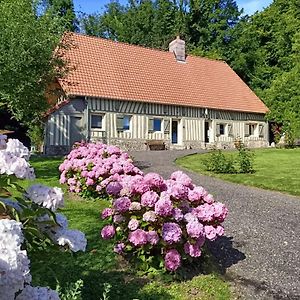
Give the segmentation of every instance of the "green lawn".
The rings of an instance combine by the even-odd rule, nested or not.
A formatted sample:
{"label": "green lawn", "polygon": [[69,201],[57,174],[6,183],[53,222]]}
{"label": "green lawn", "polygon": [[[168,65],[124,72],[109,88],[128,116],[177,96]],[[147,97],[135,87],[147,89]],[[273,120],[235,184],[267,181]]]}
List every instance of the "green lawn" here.
{"label": "green lawn", "polygon": [[[116,257],[111,250],[112,243],[101,239],[99,233],[104,222],[99,218],[100,212],[106,204],[105,201],[86,202],[66,193],[66,208],[61,211],[68,217],[70,227],[81,230],[86,234],[88,241],[88,247],[86,252],[72,254],[60,252],[36,253],[30,253],[33,281],[35,285],[55,287],[58,281],[63,288],[81,278],[84,283],[82,291],[83,300],[98,300],[103,299],[104,284],[108,282],[111,286],[109,294],[109,300],[125,299],[166,300],[176,299],[181,300],[188,299],[192,300],[201,299],[216,299],[225,300],[231,298],[229,284],[223,280],[217,271],[216,265],[210,261],[206,261],[203,268],[210,273],[206,276],[197,271],[195,276],[189,280],[174,280],[170,281],[170,277],[163,277],[159,279],[152,279],[139,275]],[[35,169],[38,178],[38,182],[53,186],[58,186],[58,172],[57,168],[62,159],[33,158],[31,162]],[[27,186],[29,182],[23,182],[22,186]]]}
{"label": "green lawn", "polygon": [[[255,172],[252,174],[215,174],[204,170],[203,160],[207,158],[209,154],[200,154],[192,155],[177,159],[176,163],[180,166],[199,173],[216,177],[233,182],[273,190],[279,191],[299,196],[300,194],[300,149],[268,149],[254,150],[255,156],[254,164]],[[233,152],[226,152],[225,155],[236,155],[237,151]]]}

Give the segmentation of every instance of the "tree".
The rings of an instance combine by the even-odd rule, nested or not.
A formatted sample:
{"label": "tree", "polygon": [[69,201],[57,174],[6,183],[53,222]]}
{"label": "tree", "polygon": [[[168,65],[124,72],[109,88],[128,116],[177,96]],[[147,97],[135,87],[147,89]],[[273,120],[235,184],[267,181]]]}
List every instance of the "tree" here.
{"label": "tree", "polygon": [[75,32],[79,31],[78,22],[74,9],[74,7],[73,0],[44,0],[44,5],[48,13],[52,14],[53,16],[57,16],[59,21],[60,21],[62,27],[67,31]]}
{"label": "tree", "polygon": [[[47,13],[42,15],[37,15],[38,8],[34,5],[35,1],[21,0],[6,0],[0,2],[0,94],[0,104],[3,108],[8,109],[17,120],[27,125],[36,124],[43,114],[49,106],[46,100],[45,93],[47,86],[56,78],[62,76],[65,70],[65,65],[62,60],[60,55],[63,53],[57,49],[63,49],[63,45],[60,41],[63,28],[60,29],[58,20]],[[53,55],[55,48],[57,51]]]}

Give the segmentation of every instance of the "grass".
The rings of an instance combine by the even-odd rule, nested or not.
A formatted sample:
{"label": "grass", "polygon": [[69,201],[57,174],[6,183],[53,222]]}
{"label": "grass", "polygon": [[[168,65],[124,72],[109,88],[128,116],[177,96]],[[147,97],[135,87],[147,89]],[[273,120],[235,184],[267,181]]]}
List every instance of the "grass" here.
{"label": "grass", "polygon": [[[170,280],[169,276],[155,279],[140,275],[126,264],[118,259],[112,251],[112,242],[102,240],[99,235],[100,230],[104,222],[99,218],[100,212],[107,204],[104,200],[95,202],[83,200],[66,193],[66,206],[62,211],[68,218],[70,227],[81,230],[86,234],[88,242],[87,252],[73,254],[61,252],[29,253],[33,280],[33,285],[56,287],[57,281],[63,289],[80,279],[84,282],[82,293],[82,300],[102,300],[106,282],[111,285],[109,296],[109,300],[127,299],[152,300],[192,300],[201,299],[205,300],[218,299],[223,300],[230,299],[231,295],[229,284],[220,276],[214,263],[206,260],[208,275],[200,274],[199,269],[196,275],[189,280]],[[37,176],[37,182],[51,186],[58,186],[58,166],[62,160],[58,158],[37,158],[31,160]],[[24,187],[29,185],[29,181],[22,181]]]}
{"label": "grass", "polygon": [[[217,174],[206,171],[203,162],[207,158],[209,154],[196,154],[177,159],[177,165],[201,174],[212,176],[225,180],[246,185],[287,193],[293,195],[300,196],[300,186],[299,182],[300,174],[300,148],[294,149],[264,149],[254,150],[255,156],[254,166],[255,172],[252,174]],[[232,155],[237,155],[237,151],[233,152],[225,152],[225,156]]]}

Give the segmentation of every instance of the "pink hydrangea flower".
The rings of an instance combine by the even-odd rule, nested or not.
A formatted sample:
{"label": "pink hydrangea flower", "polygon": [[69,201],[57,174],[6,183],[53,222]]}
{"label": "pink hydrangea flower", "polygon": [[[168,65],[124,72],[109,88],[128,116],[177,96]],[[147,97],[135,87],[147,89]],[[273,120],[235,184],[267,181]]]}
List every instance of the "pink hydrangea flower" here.
{"label": "pink hydrangea flower", "polygon": [[191,187],[192,185],[192,179],[187,175],[181,171],[176,171],[171,174],[171,179],[174,180],[179,183],[187,187]]}
{"label": "pink hydrangea flower", "polygon": [[203,235],[204,235],[204,230],[203,226],[200,222],[196,221],[192,221],[188,223],[187,223],[186,227],[188,235],[193,238],[198,238]]}
{"label": "pink hydrangea flower", "polygon": [[156,245],[159,241],[159,237],[156,231],[151,231],[147,232],[147,241],[152,245]]}
{"label": "pink hydrangea flower", "polygon": [[137,211],[141,210],[141,204],[138,202],[131,202],[131,204],[129,208],[130,211]]}
{"label": "pink hydrangea flower", "polygon": [[148,222],[155,222],[157,219],[157,217],[154,211],[148,211],[144,213],[143,216],[143,221]]}
{"label": "pink hydrangea flower", "polygon": [[158,201],[159,197],[159,196],[156,192],[152,191],[148,191],[142,195],[141,198],[141,202],[142,206],[149,207],[154,207],[155,203]]}
{"label": "pink hydrangea flower", "polygon": [[191,256],[192,257],[200,257],[201,255],[201,250],[199,246],[195,243],[196,244],[190,244],[192,243],[188,242],[184,244],[184,249],[185,253]]}
{"label": "pink hydrangea flower", "polygon": [[223,236],[224,234],[224,230],[223,226],[219,225],[214,229],[216,230],[216,234],[219,236]]}
{"label": "pink hydrangea flower", "polygon": [[173,208],[172,212],[172,216],[175,220],[176,221],[178,222],[182,220],[183,218],[183,214],[181,209],[177,208]]}
{"label": "pink hydrangea flower", "polygon": [[210,204],[214,203],[214,199],[212,195],[210,194],[208,194],[203,197],[203,198],[206,203]]}
{"label": "pink hydrangea flower", "polygon": [[118,196],[122,188],[122,185],[118,182],[111,182],[106,186],[106,190],[107,194],[115,196]]}
{"label": "pink hydrangea flower", "polygon": [[207,226],[205,226],[204,229],[206,238],[212,241],[216,239],[217,235],[217,231],[216,230],[213,226],[209,225]]}
{"label": "pink hydrangea flower", "polygon": [[125,248],[125,244],[123,243],[119,243],[117,244],[116,244],[114,248],[114,252],[120,255],[122,254]]}
{"label": "pink hydrangea flower", "polygon": [[123,213],[129,210],[131,204],[131,200],[127,197],[121,197],[117,199],[113,202],[113,205],[114,209],[118,212]]}
{"label": "pink hydrangea flower", "polygon": [[101,217],[103,219],[105,219],[113,215],[114,212],[113,209],[109,208],[105,208],[102,212]]}
{"label": "pink hydrangea flower", "polygon": [[169,196],[167,195],[162,196],[161,194],[161,198],[155,203],[155,212],[157,215],[164,216],[168,216],[172,214],[173,206],[172,202],[171,201]]}
{"label": "pink hydrangea flower", "polygon": [[101,231],[101,235],[103,239],[111,239],[115,234],[115,230],[114,226],[110,225],[106,225]]}
{"label": "pink hydrangea flower", "polygon": [[165,268],[170,271],[175,271],[180,267],[181,263],[181,257],[179,253],[176,249],[171,249],[166,252],[165,259]]}
{"label": "pink hydrangea flower", "polygon": [[126,220],[125,217],[119,214],[115,214],[117,215],[114,215],[113,220],[114,223],[119,224],[125,221]]}
{"label": "pink hydrangea flower", "polygon": [[164,180],[159,174],[155,173],[147,173],[144,178],[144,182],[150,186],[152,188],[157,188],[161,189],[165,184],[164,185]]}
{"label": "pink hydrangea flower", "polygon": [[139,225],[139,221],[135,219],[131,219],[128,224],[128,228],[132,231],[136,230],[137,229]]}
{"label": "pink hydrangea flower", "polygon": [[177,223],[169,222],[165,223],[164,222],[162,229],[162,236],[163,240],[170,244],[176,243],[180,241],[182,233],[182,231],[180,227]]}
{"label": "pink hydrangea flower", "polygon": [[143,230],[142,229],[138,229],[129,233],[128,240],[135,246],[140,246],[145,245],[148,241],[147,237],[147,233]]}

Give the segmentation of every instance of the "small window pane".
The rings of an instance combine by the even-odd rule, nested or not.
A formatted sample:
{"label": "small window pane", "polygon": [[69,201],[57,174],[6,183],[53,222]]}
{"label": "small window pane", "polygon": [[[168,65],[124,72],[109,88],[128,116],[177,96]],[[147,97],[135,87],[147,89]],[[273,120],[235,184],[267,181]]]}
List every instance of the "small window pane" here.
{"label": "small window pane", "polygon": [[103,129],[102,128],[102,116],[100,115],[91,115],[91,128]]}
{"label": "small window pane", "polygon": [[161,119],[153,119],[153,127],[154,131],[161,131]]}
{"label": "small window pane", "polygon": [[131,116],[127,116],[125,115],[123,119],[123,129],[126,130],[130,130],[130,124]]}
{"label": "small window pane", "polygon": [[224,124],[220,124],[220,135],[224,135],[225,131],[225,127]]}

